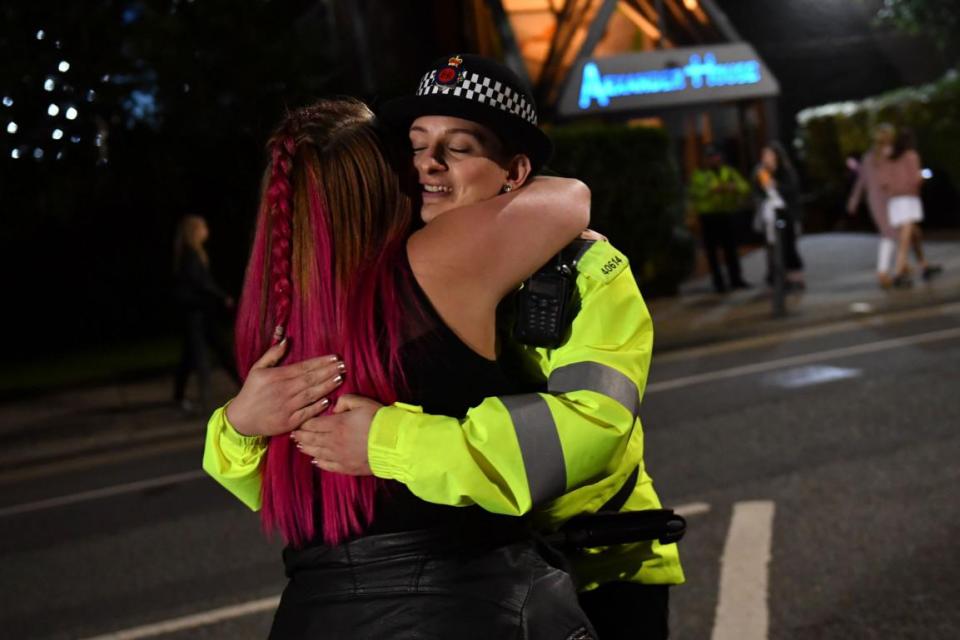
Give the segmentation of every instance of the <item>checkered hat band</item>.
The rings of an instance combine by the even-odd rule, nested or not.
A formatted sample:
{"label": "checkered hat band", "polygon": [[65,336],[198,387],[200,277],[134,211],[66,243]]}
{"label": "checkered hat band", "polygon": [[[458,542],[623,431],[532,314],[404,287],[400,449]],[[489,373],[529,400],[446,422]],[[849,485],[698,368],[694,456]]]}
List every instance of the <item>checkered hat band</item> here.
{"label": "checkered hat band", "polygon": [[416,95],[423,96],[440,94],[453,96],[492,106],[506,112],[519,116],[534,126],[538,123],[537,115],[534,106],[521,94],[501,82],[473,72],[465,72],[460,82],[452,85],[442,85],[435,82],[437,70],[433,70],[424,75],[419,85]]}

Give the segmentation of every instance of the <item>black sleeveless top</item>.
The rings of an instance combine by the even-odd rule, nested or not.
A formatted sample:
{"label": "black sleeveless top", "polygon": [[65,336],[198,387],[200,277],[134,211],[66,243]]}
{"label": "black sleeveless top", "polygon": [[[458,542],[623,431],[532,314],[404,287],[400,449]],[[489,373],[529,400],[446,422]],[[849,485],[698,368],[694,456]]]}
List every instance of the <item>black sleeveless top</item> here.
{"label": "black sleeveless top", "polygon": [[[426,413],[463,418],[471,407],[477,406],[486,397],[517,393],[517,388],[496,361],[491,361],[472,350],[445,324],[407,266],[406,280],[411,284],[402,298],[410,302],[405,310],[404,343],[399,351],[405,380],[404,389],[399,391],[399,400],[421,406]],[[375,507],[374,520],[366,531],[367,535],[449,526],[472,528],[513,530],[520,523],[517,517],[491,514],[476,506],[454,507],[429,503],[418,498],[402,483],[388,480],[386,490],[381,491]],[[437,450],[436,455],[443,456],[445,452]]]}

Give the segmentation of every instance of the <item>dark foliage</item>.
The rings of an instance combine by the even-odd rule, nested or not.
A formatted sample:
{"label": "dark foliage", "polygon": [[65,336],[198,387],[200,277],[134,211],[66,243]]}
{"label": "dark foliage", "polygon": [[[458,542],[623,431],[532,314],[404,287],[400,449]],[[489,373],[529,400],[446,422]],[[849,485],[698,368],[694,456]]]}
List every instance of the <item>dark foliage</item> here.
{"label": "dark foliage", "polygon": [[672,159],[667,134],[659,129],[606,124],[583,124],[555,128],[550,132],[556,146],[556,154],[549,167],[559,175],[580,177],[592,191],[591,227],[608,236],[615,245],[627,255],[644,294],[650,296],[675,293],[678,285],[690,272],[693,262],[693,241],[683,224],[683,194],[678,171]]}

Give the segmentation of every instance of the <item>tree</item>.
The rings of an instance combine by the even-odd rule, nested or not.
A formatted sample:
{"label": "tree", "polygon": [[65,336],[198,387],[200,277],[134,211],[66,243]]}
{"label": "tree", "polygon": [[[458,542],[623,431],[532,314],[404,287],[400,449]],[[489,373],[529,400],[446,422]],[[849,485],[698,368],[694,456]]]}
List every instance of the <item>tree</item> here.
{"label": "tree", "polygon": [[910,35],[921,35],[930,39],[943,51],[956,57],[960,40],[960,4],[955,0],[883,0],[881,8],[877,10],[876,19],[880,25],[887,25]]}

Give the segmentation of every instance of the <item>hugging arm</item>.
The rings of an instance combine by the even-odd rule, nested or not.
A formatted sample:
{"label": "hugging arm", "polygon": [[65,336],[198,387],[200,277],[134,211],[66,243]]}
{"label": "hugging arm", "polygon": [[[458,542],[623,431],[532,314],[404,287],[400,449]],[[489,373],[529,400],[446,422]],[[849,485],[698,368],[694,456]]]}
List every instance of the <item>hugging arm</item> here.
{"label": "hugging arm", "polygon": [[[350,455],[334,441],[334,435],[352,429],[369,429],[366,455],[374,476],[402,481],[415,495],[430,502],[456,506],[476,504],[493,513],[522,515],[586,484],[601,483],[606,486],[595,492],[597,504],[584,505],[586,510],[596,510],[627,478],[620,462],[639,423],[636,418],[649,367],[652,345],[652,321],[624,257],[607,243],[597,243],[580,259],[577,282],[582,304],[564,344],[553,350],[525,347],[526,355],[546,380],[547,392],[487,398],[462,419],[423,413],[418,407],[400,403],[377,410],[367,405],[363,419],[353,421],[343,415],[320,417],[295,434],[306,443],[305,452],[318,454],[325,463]],[[328,468],[348,472],[352,463],[341,459]]]}
{"label": "hugging arm", "polygon": [[[487,291],[498,290],[496,301],[583,230],[589,219],[589,190],[580,181],[557,178],[538,178],[522,189],[447,213],[417,233],[410,241],[428,250],[418,252],[421,269],[452,275],[455,282]],[[208,423],[203,466],[210,475],[252,508],[259,507],[260,465],[266,449],[266,439],[245,436],[268,436],[290,431],[326,410],[325,386],[334,372],[320,369],[327,357],[281,367],[274,367],[282,356],[282,346],[278,345],[267,352],[252,369],[237,397],[225,407],[215,412]]]}
{"label": "hugging arm", "polygon": [[267,437],[289,432],[328,407],[326,396],[341,384],[345,366],[334,356],[324,356],[289,365],[277,366],[288,348],[285,340],[270,348],[251,368],[238,395],[224,406],[216,410],[208,421],[202,466],[204,470],[251,509],[258,510],[260,506],[260,465],[267,446]]}
{"label": "hugging arm", "polygon": [[412,235],[408,244],[408,253],[418,280],[438,281],[464,292],[462,297],[469,303],[478,298],[494,305],[583,231],[589,223],[590,191],[582,182],[573,179],[537,177],[521,189],[447,212],[440,216]]}

